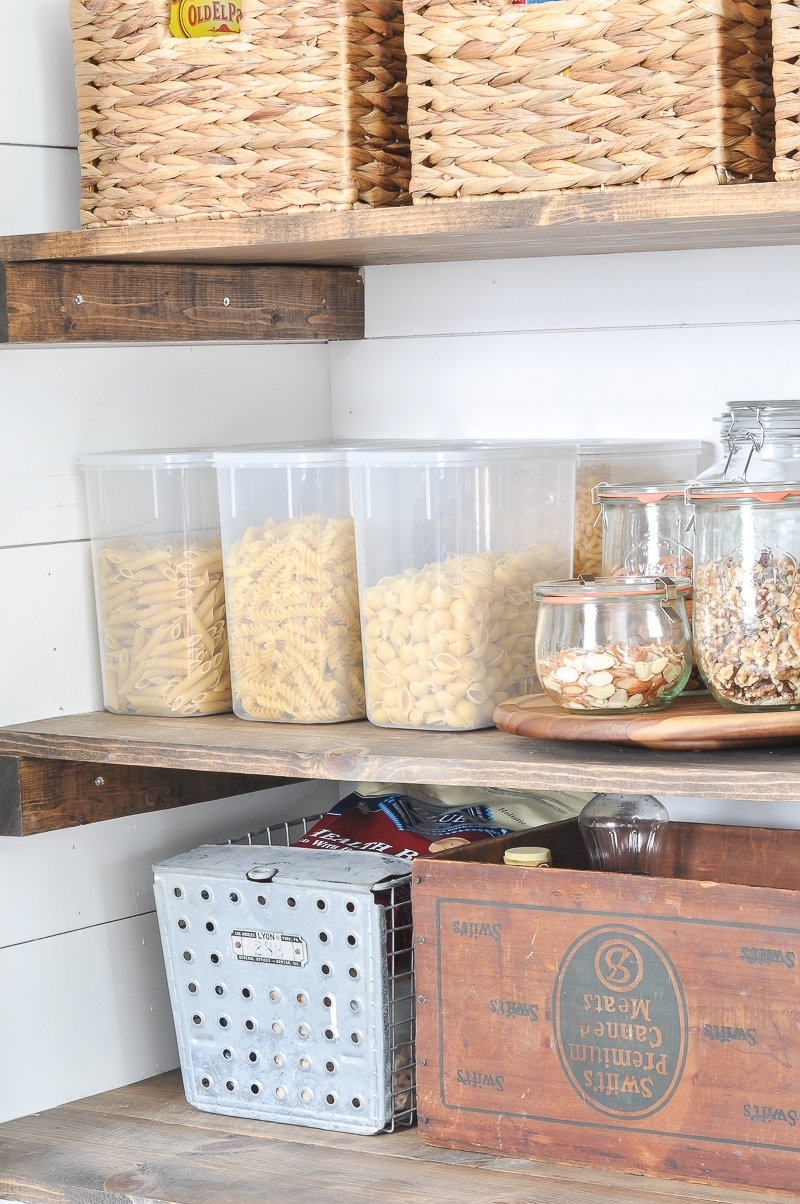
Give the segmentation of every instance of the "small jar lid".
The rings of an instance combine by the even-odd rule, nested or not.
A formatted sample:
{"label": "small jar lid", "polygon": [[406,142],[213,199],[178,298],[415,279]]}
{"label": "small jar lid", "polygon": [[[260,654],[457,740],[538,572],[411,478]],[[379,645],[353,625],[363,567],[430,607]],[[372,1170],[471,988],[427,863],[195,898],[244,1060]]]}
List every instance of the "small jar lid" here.
{"label": "small jar lid", "polygon": [[788,499],[792,500],[800,497],[800,482],[771,482],[749,483],[733,481],[723,482],[702,482],[694,484],[687,489],[687,499],[694,504],[708,502],[731,500],[750,500],[765,503],[779,503]]}
{"label": "small jar lid", "polygon": [[636,483],[628,484],[609,484],[602,482],[595,487],[597,498],[601,501],[636,501],[643,504],[660,502],[668,498],[684,498],[690,482],[657,484]]}
{"label": "small jar lid", "polygon": [[504,854],[504,864],[509,865],[533,867],[552,866],[552,854],[550,848],[531,846],[524,846],[507,849]]}
{"label": "small jar lid", "polygon": [[666,598],[671,588],[682,596],[692,589],[692,581],[687,578],[621,576],[617,577],[589,577],[566,580],[555,580],[540,582],[533,586],[533,592],[538,599],[556,603],[580,603],[594,599],[608,599],[643,596]]}

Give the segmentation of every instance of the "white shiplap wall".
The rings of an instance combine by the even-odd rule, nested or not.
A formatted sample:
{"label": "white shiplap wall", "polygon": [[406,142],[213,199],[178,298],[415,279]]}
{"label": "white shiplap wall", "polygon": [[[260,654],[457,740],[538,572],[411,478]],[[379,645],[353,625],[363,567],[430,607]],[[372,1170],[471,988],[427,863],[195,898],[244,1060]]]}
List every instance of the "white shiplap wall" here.
{"label": "white shiplap wall", "polygon": [[[716,437],[713,420],[729,397],[797,396],[800,391],[800,300],[795,290],[800,248],[761,249],[374,268],[367,269],[367,339],[362,343],[325,346],[0,348],[0,620],[11,637],[0,646],[0,723],[92,709],[101,702],[83,497],[74,459],[82,451],[309,437],[498,436]],[[163,856],[289,814],[324,808],[336,795],[335,785],[312,784],[16,841],[0,840],[0,1121],[134,1080],[177,1064],[152,904],[150,864]],[[0,11],[19,36],[0,43],[0,234],[65,229],[79,225],[75,101],[66,0],[30,0],[22,7],[0,0]],[[674,816],[753,822],[749,804],[670,799]],[[800,826],[800,807],[758,808],[763,823]]]}
{"label": "white shiplap wall", "polygon": [[[174,346],[150,347],[0,347],[0,625],[10,636],[0,645],[0,725],[102,706],[85,505],[76,459],[80,452],[145,447],[222,445],[261,440],[324,437],[330,433],[328,348],[323,345]],[[130,1082],[178,1065],[153,903],[151,866],[157,859],[291,815],[324,810],[338,798],[335,783],[309,784],[28,838],[0,840],[0,1121]],[[79,224],[75,93],[66,0],[31,0],[13,8],[14,39],[0,44],[0,234],[76,228]],[[0,0],[0,15],[12,22],[11,0]]]}

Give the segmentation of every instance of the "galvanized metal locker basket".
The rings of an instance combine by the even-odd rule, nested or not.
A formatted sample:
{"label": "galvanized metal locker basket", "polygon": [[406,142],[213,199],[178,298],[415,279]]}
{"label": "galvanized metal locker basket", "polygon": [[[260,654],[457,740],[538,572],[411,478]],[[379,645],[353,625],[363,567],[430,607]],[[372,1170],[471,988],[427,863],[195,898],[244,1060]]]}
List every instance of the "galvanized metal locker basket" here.
{"label": "galvanized metal locker basket", "polygon": [[187,1101],[201,1110],[350,1132],[373,1133],[412,1123],[415,1117],[413,960],[409,863],[403,859],[365,852],[331,852],[280,847],[290,834],[283,827],[242,837],[246,843],[206,846],[155,865],[155,894]]}

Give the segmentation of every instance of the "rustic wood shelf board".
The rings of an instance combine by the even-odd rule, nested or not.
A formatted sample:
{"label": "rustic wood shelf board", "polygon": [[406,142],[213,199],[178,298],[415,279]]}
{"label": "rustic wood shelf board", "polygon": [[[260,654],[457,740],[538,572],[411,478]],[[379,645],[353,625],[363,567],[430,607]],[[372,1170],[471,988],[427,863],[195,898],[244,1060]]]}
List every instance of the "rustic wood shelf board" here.
{"label": "rustic wood shelf board", "polygon": [[256,776],[247,774],[94,763],[84,761],[0,756],[0,836],[25,836],[112,819],[225,798],[293,783],[293,778]]}
{"label": "rustic wood shelf board", "polygon": [[370,1138],[207,1114],[193,1110],[185,1102],[177,1071],[0,1126],[0,1198],[31,1204],[144,1204],[149,1200],[174,1204],[497,1204],[531,1204],[532,1200],[560,1204],[749,1204],[796,1198],[764,1191],[758,1193],[640,1177],[424,1146],[415,1129]]}
{"label": "rustic wood shelf board", "polygon": [[494,730],[453,733],[378,728],[364,721],[333,725],[305,725],[244,722],[231,715],[179,719],[113,715],[104,711],[15,725],[0,730],[0,754],[60,760],[311,779],[493,785],[521,789],[640,791],[644,788],[657,794],[750,799],[754,801],[797,801],[800,794],[800,748],[688,753],[525,739]]}
{"label": "rustic wood shelf board", "polygon": [[528,199],[492,199],[334,213],[320,212],[277,214],[262,218],[178,221],[39,235],[10,236],[0,239],[0,262],[75,259],[215,263],[295,263],[356,265],[440,261],[800,243],[800,182],[747,184],[708,188],[626,189],[605,192],[544,194]]}
{"label": "rustic wood shelf board", "polygon": [[359,269],[338,267],[104,263],[72,260],[10,263],[0,268],[0,343],[60,343],[164,341],[308,341],[332,339],[350,340],[364,337],[364,288]]}

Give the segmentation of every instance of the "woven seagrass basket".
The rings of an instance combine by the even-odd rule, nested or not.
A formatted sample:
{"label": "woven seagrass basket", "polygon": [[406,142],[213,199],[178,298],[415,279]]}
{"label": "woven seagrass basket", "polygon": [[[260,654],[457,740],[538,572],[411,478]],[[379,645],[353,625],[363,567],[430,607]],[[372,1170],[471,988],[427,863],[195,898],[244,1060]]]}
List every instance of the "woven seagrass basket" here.
{"label": "woven seagrass basket", "polygon": [[414,203],[605,186],[712,184],[771,179],[774,138],[774,103],[772,98],[769,5],[763,0],[561,0],[516,6],[508,0],[454,0],[450,3],[404,0]]}
{"label": "woven seagrass basket", "polygon": [[773,3],[772,12],[774,59],[773,75],[776,112],[776,152],[774,164],[776,180],[787,181],[800,179],[800,7],[792,3]]}
{"label": "woven seagrass basket", "polygon": [[395,0],[245,0],[240,34],[192,39],[174,39],[168,28],[170,0],[72,0],[70,8],[76,63],[82,181],[82,222],[89,226],[170,219],[256,215],[299,209],[346,209],[408,202],[409,166],[402,17]]}

